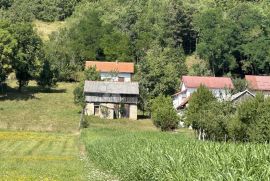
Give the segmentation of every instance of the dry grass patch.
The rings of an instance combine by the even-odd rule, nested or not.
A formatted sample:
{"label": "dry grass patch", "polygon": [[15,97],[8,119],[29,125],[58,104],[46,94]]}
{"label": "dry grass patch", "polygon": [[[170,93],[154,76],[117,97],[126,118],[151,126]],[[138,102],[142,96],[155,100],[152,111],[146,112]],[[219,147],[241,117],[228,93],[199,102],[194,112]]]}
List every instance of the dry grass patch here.
{"label": "dry grass patch", "polygon": [[66,23],[62,21],[49,22],[45,22],[36,20],[35,22],[34,20],[34,25],[39,35],[44,41],[48,41],[49,40],[49,36],[54,32],[60,31],[59,30],[59,29],[65,27],[65,25]]}

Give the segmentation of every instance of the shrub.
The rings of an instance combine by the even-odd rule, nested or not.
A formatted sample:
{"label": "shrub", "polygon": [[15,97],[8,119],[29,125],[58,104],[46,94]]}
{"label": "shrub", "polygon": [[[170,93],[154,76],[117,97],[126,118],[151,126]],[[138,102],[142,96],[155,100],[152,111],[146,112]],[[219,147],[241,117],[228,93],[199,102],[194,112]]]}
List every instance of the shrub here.
{"label": "shrub", "polygon": [[170,97],[166,97],[162,95],[154,99],[153,102],[151,112],[152,110],[152,118],[155,126],[159,128],[163,131],[168,131],[177,128],[178,122],[179,122],[179,118],[176,111],[173,107],[172,100]]}
{"label": "shrub", "polygon": [[211,91],[206,88],[205,86],[201,85],[197,90],[197,91],[193,93],[189,101],[189,105],[186,114],[186,125],[192,125],[193,129],[195,129],[199,134],[200,135],[199,131],[205,129],[205,124],[207,123],[208,119],[205,119],[205,115],[206,111],[208,111],[211,106],[210,103],[216,100],[214,96]]}
{"label": "shrub", "polygon": [[261,94],[257,94],[256,97],[245,101],[237,107],[236,121],[238,123],[231,134],[231,136],[240,139],[240,141],[247,141],[262,142],[260,143],[266,142],[270,143],[270,114],[269,110],[270,104],[270,99],[268,98],[263,98],[265,97]]}
{"label": "shrub", "polygon": [[57,76],[58,74],[56,70],[53,70],[49,62],[50,61],[45,61],[41,72],[40,73],[37,81],[38,85],[44,88],[49,89],[54,86],[56,85],[57,80]]}
{"label": "shrub", "polygon": [[74,98],[74,103],[83,107],[85,106],[85,102],[84,89],[84,80],[92,80],[93,81],[100,80],[100,77],[99,72],[97,72],[95,67],[91,67],[91,68],[85,70],[84,73],[84,79],[83,81],[79,83],[79,85],[75,88],[73,92]]}
{"label": "shrub", "polygon": [[84,90],[84,83],[82,82],[80,83],[79,84],[76,88],[75,88],[73,92],[74,98],[74,103],[81,106],[82,107],[86,106],[85,105],[85,101]]}

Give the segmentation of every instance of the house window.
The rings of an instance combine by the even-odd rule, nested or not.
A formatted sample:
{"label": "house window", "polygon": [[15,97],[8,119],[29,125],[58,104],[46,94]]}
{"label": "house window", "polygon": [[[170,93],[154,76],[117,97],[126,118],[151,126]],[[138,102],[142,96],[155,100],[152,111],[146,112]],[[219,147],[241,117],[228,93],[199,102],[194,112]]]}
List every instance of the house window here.
{"label": "house window", "polygon": [[118,82],[124,82],[125,80],[125,78],[123,77],[118,77]]}
{"label": "house window", "polygon": [[95,116],[99,116],[100,114],[100,104],[98,103],[94,103],[94,114]]}

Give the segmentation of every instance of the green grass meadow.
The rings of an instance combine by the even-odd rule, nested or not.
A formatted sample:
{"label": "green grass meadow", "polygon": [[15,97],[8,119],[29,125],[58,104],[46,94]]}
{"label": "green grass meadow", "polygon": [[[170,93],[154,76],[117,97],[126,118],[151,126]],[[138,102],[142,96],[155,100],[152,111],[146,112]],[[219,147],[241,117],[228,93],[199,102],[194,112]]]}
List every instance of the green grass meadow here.
{"label": "green grass meadow", "polygon": [[19,93],[17,89],[17,85],[15,81],[9,81],[8,84],[9,85],[7,97],[0,98],[0,129],[43,131],[60,132],[76,132],[78,131],[80,115],[80,108],[74,105],[73,100],[73,96],[72,92],[76,84],[68,83],[58,83],[57,87],[49,92],[45,92],[36,86],[36,82],[30,82],[29,86]]}
{"label": "green grass meadow", "polygon": [[49,133],[23,132],[2,131],[0,134],[0,180],[85,180],[84,162],[80,158],[78,142],[78,137],[69,134]]}
{"label": "green grass meadow", "polygon": [[77,83],[58,83],[58,86],[49,92],[45,92],[36,86],[36,82],[30,82],[29,86],[23,89],[21,93],[17,91],[16,81],[8,81],[8,92],[7,97],[0,98],[0,181],[27,181],[31,180],[44,181],[66,180],[75,181],[87,180],[96,181],[113,180],[111,175],[96,168],[89,160],[84,147],[80,140],[80,132],[78,128],[80,119],[80,108],[74,105],[72,92]]}

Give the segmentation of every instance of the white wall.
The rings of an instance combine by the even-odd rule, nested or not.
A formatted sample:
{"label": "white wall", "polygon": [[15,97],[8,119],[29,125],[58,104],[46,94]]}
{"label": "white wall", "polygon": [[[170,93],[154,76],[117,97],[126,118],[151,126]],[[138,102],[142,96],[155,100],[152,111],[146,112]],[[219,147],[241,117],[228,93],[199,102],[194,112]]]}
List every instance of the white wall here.
{"label": "white wall", "polygon": [[[186,93],[182,94],[179,94],[173,97],[173,104],[174,108],[177,108],[182,102],[184,98],[185,100],[185,98],[190,96],[192,94],[198,89],[196,88],[186,88],[184,84],[182,84],[181,92],[182,91],[187,90]],[[219,100],[222,100],[227,99],[231,96],[226,89],[210,89],[215,97]]]}
{"label": "white wall", "polygon": [[111,73],[106,72],[102,72],[100,73],[101,79],[101,80],[105,80],[106,79],[114,81],[118,81],[118,77],[123,77],[125,82],[131,82],[132,74],[130,73],[118,73],[117,76],[113,76],[113,74]]}

